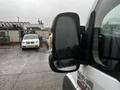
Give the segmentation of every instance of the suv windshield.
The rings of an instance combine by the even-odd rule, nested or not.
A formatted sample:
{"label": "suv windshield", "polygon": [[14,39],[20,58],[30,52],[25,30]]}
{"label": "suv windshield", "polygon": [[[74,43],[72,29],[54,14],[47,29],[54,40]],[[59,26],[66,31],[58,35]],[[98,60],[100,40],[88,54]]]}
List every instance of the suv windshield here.
{"label": "suv windshield", "polygon": [[38,35],[25,35],[23,39],[38,39]]}

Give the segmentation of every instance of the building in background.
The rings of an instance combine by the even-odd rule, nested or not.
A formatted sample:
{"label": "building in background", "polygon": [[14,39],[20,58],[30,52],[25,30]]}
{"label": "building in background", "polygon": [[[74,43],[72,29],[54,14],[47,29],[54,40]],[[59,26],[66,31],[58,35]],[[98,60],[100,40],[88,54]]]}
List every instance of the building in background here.
{"label": "building in background", "polygon": [[[29,33],[36,33],[40,35],[41,37],[48,38],[49,34],[49,30],[46,30],[48,29],[44,27],[44,24],[32,24],[29,22],[0,22],[0,37],[1,41],[0,39],[0,44],[3,43],[7,42],[8,44],[8,42],[11,43],[19,43],[24,35],[24,34]],[[4,34],[4,35],[1,34],[5,33]],[[4,38],[8,37],[7,38],[7,39]]]}

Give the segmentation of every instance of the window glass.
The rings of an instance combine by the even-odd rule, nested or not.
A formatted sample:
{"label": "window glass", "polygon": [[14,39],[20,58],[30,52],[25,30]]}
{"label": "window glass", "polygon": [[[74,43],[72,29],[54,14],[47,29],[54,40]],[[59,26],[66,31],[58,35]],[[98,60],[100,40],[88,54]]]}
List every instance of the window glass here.
{"label": "window glass", "polygon": [[25,34],[24,39],[38,39],[38,35],[26,35]]}
{"label": "window glass", "polygon": [[100,57],[104,64],[108,66],[110,68],[108,69],[120,71],[119,69],[120,61],[120,5],[119,5],[117,6],[110,11],[105,17],[103,20],[101,27],[100,33],[99,36],[99,51]]}

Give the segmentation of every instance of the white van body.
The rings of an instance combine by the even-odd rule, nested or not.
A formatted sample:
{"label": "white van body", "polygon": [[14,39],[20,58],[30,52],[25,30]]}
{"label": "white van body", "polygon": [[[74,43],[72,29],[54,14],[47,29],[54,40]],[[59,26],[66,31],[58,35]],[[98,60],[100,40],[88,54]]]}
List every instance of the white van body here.
{"label": "white van body", "polygon": [[[71,90],[120,90],[120,82],[116,79],[96,69],[90,66],[87,66],[81,65],[80,69],[76,72],[70,73],[69,73],[64,77],[68,77],[70,81],[74,87],[74,89],[68,89]],[[90,81],[92,85],[90,87],[89,83],[86,83],[87,79],[88,80]],[[80,79],[77,77],[81,76],[84,77]],[[76,83],[78,82],[81,82],[81,87],[80,84]],[[85,89],[81,89],[82,85]],[[64,88],[63,86],[63,90],[65,90]],[[62,83],[64,84],[67,82]]]}
{"label": "white van body", "polygon": [[[120,71],[116,72],[116,71],[111,72],[111,76],[109,73],[106,69],[105,71],[99,70],[102,68],[96,68],[97,65],[96,63],[96,66],[88,65],[80,65],[80,67],[78,71],[66,74],[65,78],[64,76],[63,86],[63,90],[120,90],[120,83],[119,79],[120,75]],[[120,4],[120,0],[96,0],[96,1],[91,11],[91,12],[95,10],[96,12],[95,23],[94,27],[100,27],[102,23],[103,20],[107,14],[109,14],[110,11],[116,7],[118,7]],[[118,17],[116,16],[118,18],[120,18],[120,12],[118,16]],[[115,12],[115,16],[116,15],[117,12]],[[120,64],[119,67],[120,69]],[[117,20],[116,22],[118,22]],[[110,21],[109,23],[111,23]],[[113,49],[115,49],[114,47]],[[106,73],[107,71],[108,73]],[[89,21],[88,22],[89,24]],[[94,52],[93,53],[94,55]],[[117,74],[114,74],[115,73]]]}

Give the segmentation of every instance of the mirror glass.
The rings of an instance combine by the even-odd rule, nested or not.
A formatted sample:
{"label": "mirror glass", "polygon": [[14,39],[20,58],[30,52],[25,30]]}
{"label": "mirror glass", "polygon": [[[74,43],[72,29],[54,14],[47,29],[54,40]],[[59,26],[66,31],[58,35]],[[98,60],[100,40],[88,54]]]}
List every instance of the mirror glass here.
{"label": "mirror glass", "polygon": [[73,17],[67,16],[60,16],[57,20],[56,26],[55,29],[55,38],[54,36],[55,40],[55,58],[56,60],[54,61],[54,65],[58,70],[63,71],[72,71],[77,69],[78,65],[78,63],[77,63],[79,59],[79,40],[77,29],[78,29],[77,27],[77,23],[76,25],[75,19],[71,18]]}
{"label": "mirror glass", "polygon": [[76,63],[78,62],[74,62],[77,60],[71,59],[65,59],[63,60],[55,61],[54,64],[57,69],[63,71],[68,71],[75,70],[77,68]]}
{"label": "mirror glass", "polygon": [[76,59],[78,58],[79,50],[79,42],[78,37],[76,24],[74,19],[70,17],[66,16],[63,16],[59,17],[57,22],[56,25],[55,40],[55,51],[56,51],[55,53],[56,59],[60,60],[65,59],[70,59],[72,58]]}

